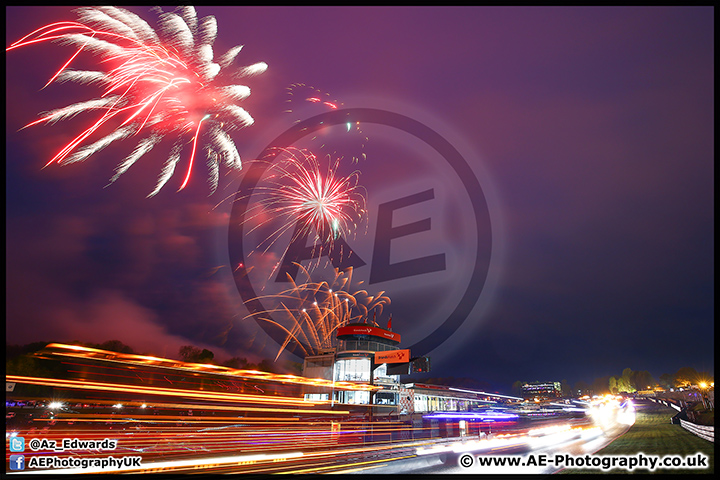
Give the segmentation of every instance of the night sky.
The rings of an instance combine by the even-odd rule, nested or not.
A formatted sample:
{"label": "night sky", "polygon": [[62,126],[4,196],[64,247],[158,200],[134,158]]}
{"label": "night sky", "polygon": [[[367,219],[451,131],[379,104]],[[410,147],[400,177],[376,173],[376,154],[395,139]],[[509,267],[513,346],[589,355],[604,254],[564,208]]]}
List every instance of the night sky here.
{"label": "night sky", "polygon": [[[427,337],[448,338],[430,351],[413,350],[413,355],[430,355],[434,377],[473,377],[507,392],[513,381],[592,381],[599,376],[618,375],[627,367],[660,376],[686,366],[713,373],[714,356],[713,142],[714,134],[714,10],[710,8],[563,8],[197,7],[198,16],[214,15],[218,22],[215,57],[238,44],[245,45],[235,62],[241,66],[263,61],[270,66],[264,74],[239,81],[253,92],[243,104],[256,123],[231,133],[245,166],[239,173],[221,169],[220,188],[210,195],[204,162],[198,162],[188,188],[177,192],[186,168],[185,162],[159,194],[148,199],[163,164],[162,150],[144,157],[107,188],[116,167],[135,146],[134,140],[120,142],[75,165],[43,167],[89,117],[22,129],[42,112],[99,96],[97,87],[68,83],[43,86],[74,51],[71,47],[45,43],[6,53],[6,214],[7,342],[120,340],[140,352],[177,358],[181,344],[211,349],[219,361],[238,355],[254,361],[274,357],[280,347],[248,315],[234,280],[228,236],[233,198],[250,160],[295,123],[330,111],[330,107],[304,100],[315,94],[343,109],[371,108],[395,113],[422,124],[453,146],[470,169],[463,172],[403,126],[370,121],[318,130],[319,139],[302,139],[323,154],[334,143],[367,157],[356,164],[367,192],[368,219],[349,241],[366,265],[356,269],[356,278],[370,294],[383,291],[392,301],[377,318],[382,327],[392,313],[392,326],[408,349]],[[371,280],[379,207],[430,189],[434,197],[394,211],[393,226],[431,219],[423,232],[390,240],[390,264],[442,254],[444,268],[390,279],[379,265],[379,279]],[[78,18],[70,7],[7,7],[6,46],[47,23]],[[451,328],[442,324],[461,302],[464,322]],[[75,68],[97,68],[97,57],[80,55]],[[155,27],[157,14],[139,6],[132,10]],[[481,275],[474,276],[477,255],[489,256]],[[486,207],[487,218],[476,220],[477,202]],[[470,301],[461,299],[466,289],[479,292]],[[474,175],[481,193],[467,189]],[[300,361],[284,352],[278,362]]]}

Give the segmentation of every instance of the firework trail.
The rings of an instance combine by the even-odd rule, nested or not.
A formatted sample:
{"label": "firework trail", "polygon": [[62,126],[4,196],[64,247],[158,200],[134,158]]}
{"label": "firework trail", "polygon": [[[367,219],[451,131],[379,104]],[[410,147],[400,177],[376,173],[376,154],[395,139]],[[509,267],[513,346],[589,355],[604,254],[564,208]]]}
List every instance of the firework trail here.
{"label": "firework trail", "polygon": [[[292,231],[288,246],[301,239],[315,238],[312,257],[319,260],[323,254],[332,250],[334,244],[338,239],[355,233],[359,225],[366,217],[364,189],[358,184],[360,172],[356,170],[346,177],[338,173],[340,159],[332,161],[328,158],[327,165],[322,165],[318,158],[306,150],[291,147],[272,149],[268,162],[267,175],[252,191],[254,202],[248,209],[244,222],[251,224],[246,235],[262,231],[260,241],[255,250],[265,253],[286,233]],[[271,270],[270,277],[276,272],[277,266]]]}
{"label": "firework trail", "polygon": [[[289,103],[294,103],[298,101],[309,102],[315,104],[319,104],[332,110],[335,110],[344,105],[336,99],[331,99],[329,94],[320,90],[320,89],[301,83],[295,83],[287,87],[287,92],[290,98],[286,101]],[[290,107],[285,113],[291,113],[294,111]]]}
{"label": "firework trail", "polygon": [[[288,107],[285,113],[294,114],[299,114],[307,104],[318,105],[315,109],[323,112],[341,109],[345,105],[340,101],[331,97],[329,93],[303,83],[295,83],[287,87]],[[343,135],[338,136],[335,140],[341,140],[341,145],[336,142],[326,143],[329,139],[325,136],[322,137],[322,142],[318,149],[323,149],[327,147],[333,150],[330,154],[336,157],[340,156],[337,149],[342,149],[351,159],[353,163],[358,163],[362,160],[366,160],[365,146],[369,142],[369,138],[363,133],[359,122],[348,122],[342,130],[350,135],[351,141]],[[315,135],[308,140],[312,141],[319,140],[319,136]],[[299,118],[294,123],[301,122]]]}
{"label": "firework trail", "polygon": [[271,308],[249,315],[244,318],[254,318],[272,323],[281,328],[287,335],[277,354],[276,360],[285,348],[291,343],[298,345],[304,355],[316,355],[322,349],[331,348],[334,344],[336,330],[343,325],[367,319],[370,312],[382,314],[383,307],[390,304],[390,298],[386,296],[384,290],[372,296],[365,290],[352,290],[353,268],[342,271],[334,269],[334,278],[328,281],[313,281],[309,270],[296,263],[304,280],[298,283],[287,274],[291,287],[276,294],[259,297],[253,300],[261,299],[266,303],[275,303]]}
{"label": "firework trail", "polygon": [[[241,159],[229,132],[252,124],[253,120],[249,113],[237,104],[251,94],[249,87],[233,83],[238,78],[261,73],[268,67],[263,62],[237,69],[230,69],[242,46],[233,47],[218,59],[214,61],[213,44],[217,34],[217,22],[213,16],[198,18],[194,7],[184,6],[173,12],[159,12],[159,28],[157,32],[138,16],[124,9],[113,7],[90,7],[78,9],[79,21],[53,23],[36,30],[11,45],[6,51],[44,42],[52,42],[76,47],[76,51],[46,83],[70,81],[88,85],[100,85],[104,90],[98,98],[74,104],[44,113],[40,119],[25,126],[43,123],[52,124],[87,112],[96,113],[97,117],[91,124],[58,152],[47,164],[66,164],[82,161],[115,141],[132,136],[142,136],[134,150],[117,167],[112,183],[165,137],[172,137],[176,139],[154,189],[148,196],[156,195],[173,174],[183,155],[183,149],[189,146],[191,150],[187,163],[187,171],[179,191],[189,182],[201,135],[208,140],[203,143],[210,174],[210,188],[214,192],[217,187],[219,162],[232,169],[241,169]],[[99,57],[102,71],[72,71],[69,66],[82,51]]]}

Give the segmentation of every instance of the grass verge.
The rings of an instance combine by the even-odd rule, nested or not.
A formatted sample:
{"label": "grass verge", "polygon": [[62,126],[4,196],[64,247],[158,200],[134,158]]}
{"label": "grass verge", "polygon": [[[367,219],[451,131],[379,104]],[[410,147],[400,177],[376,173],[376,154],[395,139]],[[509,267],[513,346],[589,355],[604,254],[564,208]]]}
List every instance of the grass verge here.
{"label": "grass verge", "polygon": [[708,467],[700,469],[663,468],[651,471],[647,469],[635,469],[631,471],[623,469],[614,469],[606,471],[591,469],[570,468],[562,470],[559,474],[608,473],[612,474],[625,473],[700,474],[714,474],[714,443],[700,438],[687,431],[680,426],[671,424],[670,420],[677,412],[672,409],[647,400],[636,401],[636,422],[627,432],[604,448],[594,454],[594,456],[633,456],[639,453],[661,457],[670,456],[690,457],[700,453],[708,457]]}

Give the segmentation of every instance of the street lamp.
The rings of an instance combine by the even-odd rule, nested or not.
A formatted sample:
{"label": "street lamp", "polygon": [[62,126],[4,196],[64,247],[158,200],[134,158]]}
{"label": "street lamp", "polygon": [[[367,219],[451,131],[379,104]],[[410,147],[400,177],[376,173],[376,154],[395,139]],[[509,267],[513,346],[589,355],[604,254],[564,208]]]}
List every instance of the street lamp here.
{"label": "street lamp", "polygon": [[708,386],[708,384],[707,383],[703,381],[698,384],[699,389],[700,387],[701,396],[703,404],[703,408],[705,409],[709,408],[707,406],[705,395],[705,392]]}

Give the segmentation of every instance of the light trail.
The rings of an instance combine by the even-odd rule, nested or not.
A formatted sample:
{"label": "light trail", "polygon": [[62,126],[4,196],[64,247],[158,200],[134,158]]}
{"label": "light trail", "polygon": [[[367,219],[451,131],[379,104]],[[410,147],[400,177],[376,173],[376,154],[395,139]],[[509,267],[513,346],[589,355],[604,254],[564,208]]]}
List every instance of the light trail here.
{"label": "light trail", "polygon": [[[176,470],[185,468],[196,469],[208,469],[217,468],[224,465],[238,465],[266,461],[280,462],[292,458],[298,458],[303,456],[302,452],[288,452],[280,454],[262,454],[246,455],[211,458],[204,460],[202,464],[197,460],[193,459],[189,460],[179,460],[159,462],[151,462],[142,466],[142,468],[128,467],[122,467],[114,470],[104,469],[100,467],[90,468],[76,468],[58,469],[52,470],[52,474],[106,473],[110,471],[128,473],[155,473],[170,470]],[[47,470],[26,470],[21,473],[40,474],[48,474]]]}
{"label": "light trail", "polygon": [[329,403],[323,402],[306,401],[302,399],[275,396],[269,397],[254,395],[213,392],[204,392],[182,389],[173,389],[154,387],[141,387],[134,385],[124,385],[108,383],[66,380],[8,375],[6,381],[26,384],[85,390],[94,390],[129,393],[140,395],[144,394],[151,395],[173,396],[177,397],[216,400],[243,403],[267,403],[304,406]]}
{"label": "light trail", "polygon": [[[109,438],[118,442],[112,456],[142,456],[142,468],[113,470],[121,473],[152,472],[203,473],[316,473],[381,472],[394,461],[402,461],[391,468],[432,468],[439,458],[450,458],[468,452],[491,455],[523,452],[579,443],[589,445],[603,439],[612,419],[606,414],[617,409],[620,424],[631,421],[633,409],[630,404],[619,405],[614,402],[596,408],[597,414],[580,418],[566,413],[562,424],[553,419],[535,419],[525,415],[525,423],[514,421],[516,415],[497,411],[425,413],[423,428],[388,419],[369,421],[367,406],[343,404],[331,409],[326,401],[309,401],[286,395],[220,392],[187,388],[188,381],[203,385],[202,379],[233,376],[232,369],[210,365],[190,365],[167,359],[135,355],[126,356],[95,349],[55,345],[39,357],[59,360],[66,367],[65,374],[79,375],[70,380],[8,375],[5,380],[19,384],[54,387],[53,398],[43,398],[43,407],[33,403],[34,421],[19,420],[13,435],[57,440],[68,438],[94,440]],[[169,376],[184,388],[93,381],[109,371],[110,375],[149,382]],[[64,452],[38,451],[64,458],[107,458],[109,451],[82,450]],[[267,390],[267,383],[283,385],[281,378],[258,375],[265,383],[258,383]],[[490,425],[495,433],[489,436],[482,432]],[[293,383],[297,395],[307,392]],[[19,415],[29,411],[18,407]]]}
{"label": "light trail", "polygon": [[335,381],[317,378],[310,378],[287,374],[277,374],[252,370],[244,370],[209,364],[188,363],[175,360],[149,356],[119,353],[81,346],[52,343],[45,348],[52,356],[76,358],[81,359],[91,359],[103,362],[112,362],[124,366],[131,365],[159,367],[175,371],[217,374],[226,378],[239,377],[245,379],[250,379],[289,384],[332,388],[344,390],[361,390],[368,391],[377,390],[381,387],[371,385],[340,381]]}

